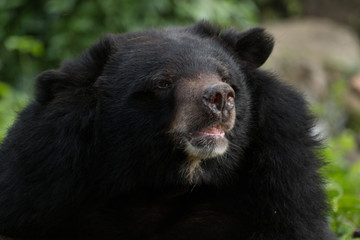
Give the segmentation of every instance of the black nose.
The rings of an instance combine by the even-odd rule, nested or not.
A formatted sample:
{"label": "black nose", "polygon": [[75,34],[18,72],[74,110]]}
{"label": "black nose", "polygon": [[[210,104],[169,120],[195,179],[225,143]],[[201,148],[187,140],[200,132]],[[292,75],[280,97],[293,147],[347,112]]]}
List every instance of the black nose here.
{"label": "black nose", "polygon": [[235,95],[234,91],[232,87],[225,83],[218,83],[220,84],[216,84],[208,86],[205,90],[202,98],[203,104],[209,108],[212,112],[218,114],[226,112],[230,112],[234,107],[234,99]]}

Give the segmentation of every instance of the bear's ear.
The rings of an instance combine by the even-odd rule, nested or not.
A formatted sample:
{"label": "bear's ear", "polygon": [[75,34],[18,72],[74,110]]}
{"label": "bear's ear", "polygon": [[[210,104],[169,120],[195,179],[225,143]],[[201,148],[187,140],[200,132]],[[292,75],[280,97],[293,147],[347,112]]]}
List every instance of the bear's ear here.
{"label": "bear's ear", "polygon": [[220,33],[219,37],[224,41],[226,45],[232,49],[241,60],[246,62],[250,64],[250,66],[257,68],[264,64],[273,50],[274,42],[273,36],[269,34],[262,28],[253,28],[240,32],[233,29],[230,29]]}
{"label": "bear's ear", "polygon": [[57,92],[61,92],[64,89],[68,88],[69,80],[67,79],[69,79],[67,74],[59,70],[49,70],[40,74],[37,78],[35,90],[36,90],[35,94],[35,98],[38,102],[42,104],[46,104],[47,103],[53,99]]}
{"label": "bear's ear", "polygon": [[53,99],[58,93],[65,91],[72,91],[78,88],[85,87],[87,88],[93,85],[93,84],[102,73],[108,61],[112,55],[115,47],[113,35],[108,35],[99,41],[82,54],[82,55],[79,59],[66,61],[62,64],[61,68],[57,70],[51,70],[43,72],[37,77],[35,99],[42,104],[45,104]]}

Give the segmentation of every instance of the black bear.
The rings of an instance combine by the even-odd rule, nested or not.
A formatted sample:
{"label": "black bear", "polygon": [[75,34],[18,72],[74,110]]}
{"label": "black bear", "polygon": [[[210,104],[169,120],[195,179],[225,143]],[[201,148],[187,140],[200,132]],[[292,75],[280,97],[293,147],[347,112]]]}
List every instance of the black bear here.
{"label": "black bear", "polygon": [[47,71],[38,76],[34,101],[22,111],[0,147],[0,235],[16,239],[79,239],[128,240],[132,239],[153,240],[209,239],[270,240],[327,240],[332,238],[326,222],[327,203],[323,188],[323,179],[317,172],[323,164],[316,154],[319,143],[312,133],[313,121],[301,96],[266,72],[258,69],[267,59],[273,49],[273,37],[259,27],[240,32],[233,29],[222,30],[204,21],[195,25],[106,36],[84,53],[80,59],[66,62],[57,70]]}

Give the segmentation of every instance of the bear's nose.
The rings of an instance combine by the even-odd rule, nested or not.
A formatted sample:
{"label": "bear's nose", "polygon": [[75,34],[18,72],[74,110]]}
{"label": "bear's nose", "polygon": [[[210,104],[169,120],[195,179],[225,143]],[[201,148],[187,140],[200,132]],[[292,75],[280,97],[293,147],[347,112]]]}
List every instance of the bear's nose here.
{"label": "bear's nose", "polygon": [[220,83],[212,85],[211,85],[207,87],[204,91],[203,97],[202,98],[203,104],[209,108],[212,112],[217,114],[226,112],[230,112],[234,107],[234,98],[235,94],[233,88],[227,84],[225,83]]}

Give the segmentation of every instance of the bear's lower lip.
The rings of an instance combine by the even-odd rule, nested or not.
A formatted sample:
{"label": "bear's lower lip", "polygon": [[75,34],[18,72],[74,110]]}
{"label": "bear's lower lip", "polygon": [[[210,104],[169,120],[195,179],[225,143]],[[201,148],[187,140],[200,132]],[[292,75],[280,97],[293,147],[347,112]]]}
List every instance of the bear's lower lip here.
{"label": "bear's lower lip", "polygon": [[227,146],[228,141],[227,140],[225,136],[225,132],[218,126],[219,127],[215,127],[205,128],[190,134],[188,139],[190,144],[195,148],[198,150],[203,149],[200,151],[207,152],[214,154],[213,153],[217,152],[216,149],[221,148],[222,149]]}
{"label": "bear's lower lip", "polygon": [[206,128],[191,134],[190,135],[191,138],[193,139],[200,138],[204,138],[208,137],[213,138],[224,138],[225,136],[225,132],[219,127],[214,127],[210,128]]}

